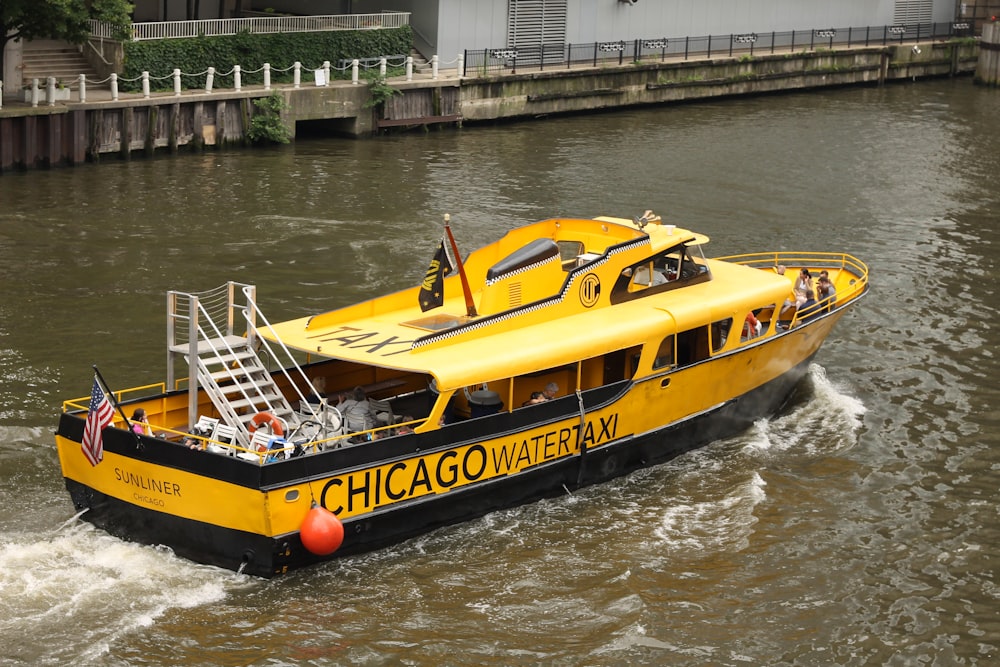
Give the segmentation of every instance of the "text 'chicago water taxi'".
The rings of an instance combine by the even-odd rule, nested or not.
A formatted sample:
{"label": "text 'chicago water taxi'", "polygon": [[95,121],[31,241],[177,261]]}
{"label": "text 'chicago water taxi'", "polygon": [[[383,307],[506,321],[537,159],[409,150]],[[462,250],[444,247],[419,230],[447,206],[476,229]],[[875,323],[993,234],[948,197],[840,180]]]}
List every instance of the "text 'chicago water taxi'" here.
{"label": "text 'chicago water taxi'", "polygon": [[168,293],[167,376],[162,384],[121,390],[108,388],[97,372],[90,396],[65,402],[56,437],[64,480],[81,518],[125,539],[168,546],[185,558],[265,577],[331,558],[382,547],[428,530],[622,475],[738,432],[783,406],[837,320],[869,290],[867,266],[843,253],[774,252],[709,259],[702,253],[707,237],[663,222],[650,212],[638,218],[549,219],[514,230],[461,260],[449,227],[422,285],[358,304],[281,323],[270,323],[258,307],[253,286],[231,283],[205,293]]}

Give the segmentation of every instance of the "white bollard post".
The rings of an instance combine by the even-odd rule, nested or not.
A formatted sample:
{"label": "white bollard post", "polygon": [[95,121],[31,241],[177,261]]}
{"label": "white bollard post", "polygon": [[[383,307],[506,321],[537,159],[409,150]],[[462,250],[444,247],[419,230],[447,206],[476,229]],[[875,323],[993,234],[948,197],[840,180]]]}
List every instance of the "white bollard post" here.
{"label": "white bollard post", "polygon": [[234,87],[236,91],[241,91],[242,86],[241,75],[241,65],[233,65],[234,83]]}
{"label": "white bollard post", "polygon": [[113,102],[119,100],[118,77],[116,73],[111,73],[110,77],[111,81],[110,81],[112,97]]}
{"label": "white bollard post", "polygon": [[214,82],[215,67],[208,67],[207,71],[205,92],[211,94]]}
{"label": "white bollard post", "polygon": [[432,69],[432,79],[437,80],[439,75],[439,60],[438,55],[434,54],[431,59]]}
{"label": "white bollard post", "polygon": [[460,53],[457,59],[457,74],[458,78],[462,78],[465,74],[464,67],[464,55]]}
{"label": "white bollard post", "polygon": [[264,90],[270,90],[271,86],[270,73],[270,63],[263,63],[263,70]]}
{"label": "white bollard post", "polygon": [[407,56],[405,63],[406,81],[412,81],[413,75],[413,60],[412,56]]}
{"label": "white bollard post", "polygon": [[181,96],[181,70],[178,68],[174,68],[172,72],[173,80],[173,90],[175,96]]}
{"label": "white bollard post", "polygon": [[79,84],[79,100],[82,104],[86,102],[86,74],[80,74],[78,78]]}
{"label": "white bollard post", "polygon": [[382,79],[386,78],[386,74],[387,62],[385,57],[381,57],[379,63],[379,72]]}
{"label": "white bollard post", "polygon": [[324,73],[324,86],[329,88],[330,84],[330,72],[331,66],[329,61],[324,61],[322,69]]}
{"label": "white bollard post", "polygon": [[293,67],[293,87],[297,89],[300,88],[301,80],[301,64],[299,61],[295,61]]}
{"label": "white bollard post", "polygon": [[352,84],[357,85],[359,84],[359,59],[352,59]]}
{"label": "white bollard post", "polygon": [[46,82],[46,101],[49,106],[55,106],[55,95],[56,83],[55,77],[47,77]]}
{"label": "white bollard post", "polygon": [[149,71],[142,71],[142,91],[143,97],[147,99],[150,97]]}
{"label": "white bollard post", "polygon": [[30,92],[30,101],[32,107],[38,107],[39,98],[38,79],[33,77]]}

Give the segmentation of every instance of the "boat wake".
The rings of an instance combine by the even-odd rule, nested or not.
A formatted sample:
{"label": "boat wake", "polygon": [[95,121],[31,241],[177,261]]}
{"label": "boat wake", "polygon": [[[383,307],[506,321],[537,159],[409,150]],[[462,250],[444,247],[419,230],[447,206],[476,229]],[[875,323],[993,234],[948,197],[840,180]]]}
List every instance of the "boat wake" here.
{"label": "boat wake", "polygon": [[775,417],[758,420],[752,429],[744,435],[749,439],[744,453],[750,456],[759,457],[761,452],[773,453],[800,450],[811,457],[849,449],[856,445],[866,409],[860,400],[845,393],[828,379],[824,367],[812,364],[798,396],[783,413]]}
{"label": "boat wake", "polygon": [[666,508],[662,516],[661,525],[653,530],[653,536],[671,552],[688,552],[703,555],[707,552],[727,551],[731,552],[740,551],[747,547],[757,519],[754,515],[754,510],[766,497],[765,489],[766,483],[755,471],[748,479],[720,497],[697,501],[679,502]]}
{"label": "boat wake", "polygon": [[[221,578],[219,569],[194,564],[174,556],[169,550],[124,542],[77,520],[79,514],[49,533],[5,533],[0,539],[0,632],[5,638],[5,658],[21,664],[101,664],[116,640],[149,626],[170,610],[195,607],[223,599],[237,582],[234,575]],[[65,635],[85,636],[87,640],[65,644]]]}

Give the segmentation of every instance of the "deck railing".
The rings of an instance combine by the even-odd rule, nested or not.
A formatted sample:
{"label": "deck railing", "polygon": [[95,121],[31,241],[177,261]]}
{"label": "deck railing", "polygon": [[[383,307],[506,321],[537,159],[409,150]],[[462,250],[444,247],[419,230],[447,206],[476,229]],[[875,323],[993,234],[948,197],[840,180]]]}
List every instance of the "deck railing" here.
{"label": "deck railing", "polygon": [[[284,33],[397,28],[409,25],[410,12],[386,12],[383,13],[311,16],[284,16],[199,20],[132,23],[130,36],[133,41],[229,35],[244,33]],[[119,37],[111,25],[98,21],[90,21],[91,36],[98,38],[113,39]]]}

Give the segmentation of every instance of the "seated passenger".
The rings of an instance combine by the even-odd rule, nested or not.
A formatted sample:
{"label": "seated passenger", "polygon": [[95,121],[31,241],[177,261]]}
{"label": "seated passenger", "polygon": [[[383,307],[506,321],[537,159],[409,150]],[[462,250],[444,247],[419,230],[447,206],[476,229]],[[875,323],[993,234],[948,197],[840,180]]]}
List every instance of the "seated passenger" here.
{"label": "seated passenger", "polygon": [[541,392],[543,396],[543,400],[551,400],[555,397],[559,390],[558,384],[554,382],[549,382]]}
{"label": "seated passenger", "polygon": [[353,432],[363,431],[373,428],[377,422],[377,418],[371,405],[363,389],[359,386],[353,389],[349,398],[345,396],[341,403],[337,406],[344,418],[347,424],[348,431]]}
{"label": "seated passenger", "polygon": [[307,403],[320,404],[325,397],[326,399],[326,377],[320,376],[313,379],[312,384],[315,391],[307,396]]}
{"label": "seated passenger", "polygon": [[817,298],[824,310],[831,310],[836,301],[836,288],[827,276],[821,275],[818,281]]}
{"label": "seated passenger", "polygon": [[741,340],[746,341],[751,339],[760,334],[762,326],[752,311],[750,311],[746,315],[742,333]]}
{"label": "seated passenger", "polygon": [[815,295],[812,289],[806,290],[805,301],[798,308],[801,322],[806,322],[813,318],[821,312],[815,299]]}
{"label": "seated passenger", "polygon": [[543,402],[547,400],[544,395],[542,391],[535,391],[531,393],[531,394],[529,399],[522,403],[522,407],[532,405]]}
{"label": "seated passenger", "polygon": [[807,298],[806,293],[810,291],[814,291],[814,287],[812,277],[810,272],[807,268],[802,268],[795,282],[793,292],[794,290],[796,306],[801,310]]}
{"label": "seated passenger", "polygon": [[133,413],[130,421],[133,432],[139,435],[152,435],[147,419],[146,411],[141,408],[137,408]]}

